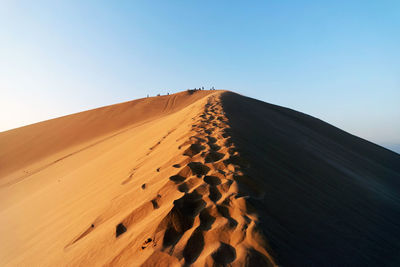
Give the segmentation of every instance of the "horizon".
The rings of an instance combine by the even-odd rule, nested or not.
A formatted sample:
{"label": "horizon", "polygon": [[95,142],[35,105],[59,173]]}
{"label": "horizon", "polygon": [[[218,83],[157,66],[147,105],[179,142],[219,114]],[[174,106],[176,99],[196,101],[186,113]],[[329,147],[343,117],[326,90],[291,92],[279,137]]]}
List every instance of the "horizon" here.
{"label": "horizon", "polygon": [[0,20],[4,26],[0,31],[0,58],[0,90],[2,90],[0,132],[45,120],[152,95],[171,93],[195,87],[222,88],[269,103],[286,107],[311,115],[350,133],[400,153],[400,109],[397,104],[400,97],[400,52],[399,20],[400,3],[393,1],[370,2],[352,1],[319,4],[315,1],[306,1],[302,3],[258,2],[249,5],[227,2],[217,2],[167,4],[159,1],[158,5],[143,2],[112,4],[94,2],[86,3],[18,2],[4,2]]}

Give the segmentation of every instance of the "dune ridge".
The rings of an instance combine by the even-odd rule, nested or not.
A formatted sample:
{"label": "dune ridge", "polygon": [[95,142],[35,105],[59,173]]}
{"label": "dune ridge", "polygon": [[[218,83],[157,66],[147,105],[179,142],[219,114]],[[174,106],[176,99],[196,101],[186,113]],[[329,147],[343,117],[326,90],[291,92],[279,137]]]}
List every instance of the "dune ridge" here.
{"label": "dune ridge", "polygon": [[[160,254],[170,264],[179,263],[185,266],[210,266],[232,264],[236,266],[275,266],[274,260],[265,248],[265,242],[261,234],[257,229],[257,213],[250,213],[246,205],[245,196],[239,193],[236,178],[241,175],[240,165],[241,157],[229,137],[229,127],[217,97],[210,96],[204,110],[199,116],[193,118],[192,130],[188,134],[188,139],[179,146],[183,153],[188,158],[173,165],[177,169],[177,173],[168,179],[175,184],[178,191],[185,194],[181,197],[173,201],[173,207],[158,225],[153,235],[146,240],[141,248],[145,249],[149,246],[158,247],[141,266],[154,266],[159,260]],[[118,266],[123,264],[131,255],[132,248],[128,246],[109,263],[110,266]],[[127,231],[132,222],[130,215],[119,224]],[[162,196],[158,195],[151,201],[154,209],[159,209],[158,199]]]}

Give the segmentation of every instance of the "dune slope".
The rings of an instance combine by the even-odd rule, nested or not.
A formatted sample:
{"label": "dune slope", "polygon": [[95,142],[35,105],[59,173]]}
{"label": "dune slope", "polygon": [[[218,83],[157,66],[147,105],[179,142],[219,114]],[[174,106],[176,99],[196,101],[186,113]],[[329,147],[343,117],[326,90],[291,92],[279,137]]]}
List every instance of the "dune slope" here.
{"label": "dune slope", "polygon": [[[0,164],[2,167],[0,170],[0,178],[24,167],[39,160],[56,154],[61,151],[86,142],[93,144],[93,140],[101,141],[103,139],[137,125],[177,111],[210,93],[210,91],[200,91],[195,94],[188,94],[187,92],[179,93],[173,95],[145,98],[109,106],[103,107],[34,124],[0,133]],[[56,156],[65,155],[65,152]],[[20,176],[21,172],[15,175]],[[77,151],[74,147],[73,152]]]}
{"label": "dune slope", "polygon": [[247,200],[257,210],[260,217],[260,225],[275,254],[277,262],[285,266],[398,266],[400,262],[400,155],[352,135],[310,116],[288,109],[266,103],[232,93],[228,92],[222,94],[221,101],[231,128],[232,139],[243,157],[250,163],[244,171],[251,179],[247,185],[242,183],[241,190],[253,196]]}

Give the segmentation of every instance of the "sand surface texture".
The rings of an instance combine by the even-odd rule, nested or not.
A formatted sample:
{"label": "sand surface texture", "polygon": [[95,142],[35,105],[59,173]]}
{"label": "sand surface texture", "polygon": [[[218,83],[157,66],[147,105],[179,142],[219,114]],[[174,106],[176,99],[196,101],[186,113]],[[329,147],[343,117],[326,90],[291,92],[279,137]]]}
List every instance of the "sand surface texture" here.
{"label": "sand surface texture", "polygon": [[141,99],[66,116],[0,133],[0,266],[290,266],[358,266],[362,265],[395,266],[399,263],[400,237],[400,156],[304,114],[225,91],[196,91]]}

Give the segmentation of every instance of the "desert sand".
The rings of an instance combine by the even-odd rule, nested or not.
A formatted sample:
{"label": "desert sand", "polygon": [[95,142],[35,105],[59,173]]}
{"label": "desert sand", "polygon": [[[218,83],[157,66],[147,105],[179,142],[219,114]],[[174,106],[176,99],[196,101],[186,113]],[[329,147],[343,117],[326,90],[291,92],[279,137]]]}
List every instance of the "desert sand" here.
{"label": "desert sand", "polygon": [[0,266],[292,266],[364,266],[397,266],[400,261],[400,155],[352,135],[308,115],[225,91],[186,91],[171,95],[146,98],[87,111],[30,125],[0,133]]}

